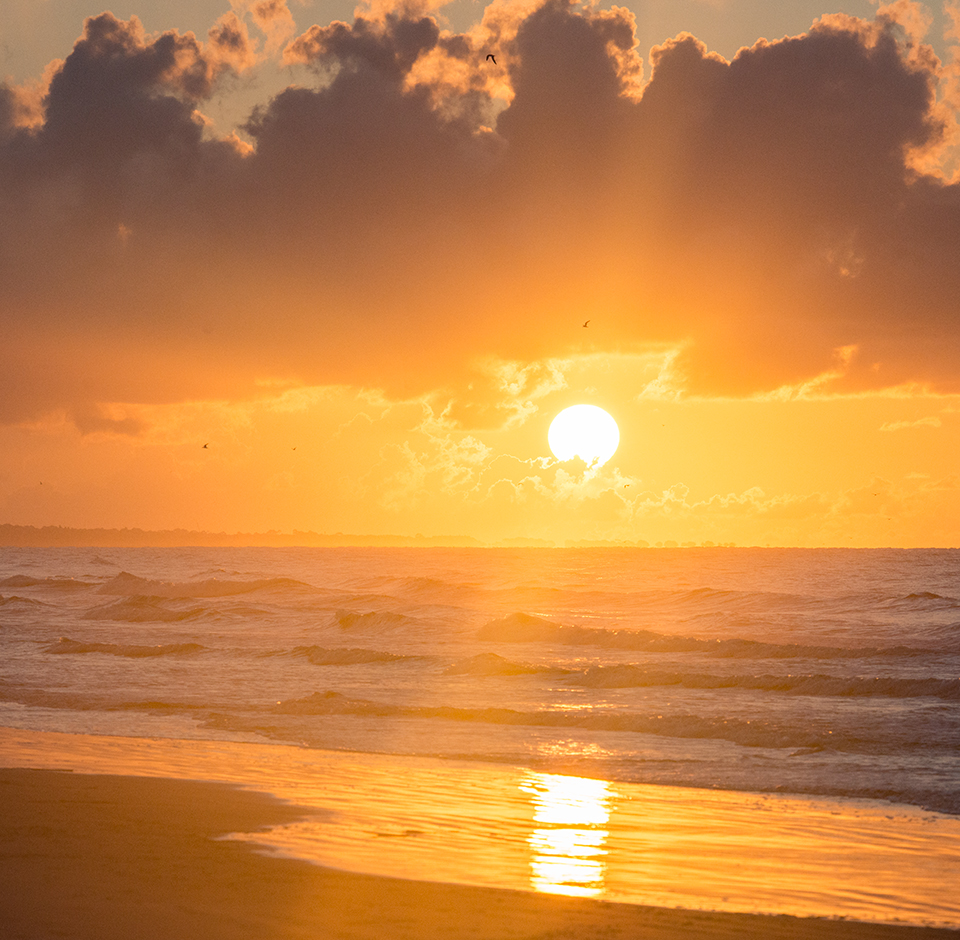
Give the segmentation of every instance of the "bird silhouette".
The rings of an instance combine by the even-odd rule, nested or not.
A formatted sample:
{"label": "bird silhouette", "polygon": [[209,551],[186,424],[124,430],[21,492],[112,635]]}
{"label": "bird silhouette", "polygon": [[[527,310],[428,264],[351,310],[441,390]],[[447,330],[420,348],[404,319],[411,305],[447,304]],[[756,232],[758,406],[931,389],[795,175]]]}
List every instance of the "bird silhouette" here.
{"label": "bird silhouette", "polygon": [[487,61],[492,60],[494,65],[498,64],[497,63],[494,55],[492,54],[487,54],[486,59]]}
{"label": "bird silhouette", "polygon": [[207,449],[208,447],[208,443],[205,443],[202,447],[202,449]]}
{"label": "bird silhouette", "polygon": [[590,321],[589,319],[582,324],[583,328],[587,328]]}

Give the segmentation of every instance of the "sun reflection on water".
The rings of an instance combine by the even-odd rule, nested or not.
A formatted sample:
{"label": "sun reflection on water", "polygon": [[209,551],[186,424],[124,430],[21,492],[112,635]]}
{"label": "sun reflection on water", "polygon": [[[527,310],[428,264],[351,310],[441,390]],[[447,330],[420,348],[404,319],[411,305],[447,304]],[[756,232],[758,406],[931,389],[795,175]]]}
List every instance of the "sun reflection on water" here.
{"label": "sun reflection on water", "polygon": [[604,891],[606,844],[609,833],[606,827],[610,816],[611,791],[609,782],[571,776],[530,772],[525,777],[519,788],[531,796],[534,808],[534,820],[538,825],[527,839],[531,850],[531,888],[539,892],[596,898]]}

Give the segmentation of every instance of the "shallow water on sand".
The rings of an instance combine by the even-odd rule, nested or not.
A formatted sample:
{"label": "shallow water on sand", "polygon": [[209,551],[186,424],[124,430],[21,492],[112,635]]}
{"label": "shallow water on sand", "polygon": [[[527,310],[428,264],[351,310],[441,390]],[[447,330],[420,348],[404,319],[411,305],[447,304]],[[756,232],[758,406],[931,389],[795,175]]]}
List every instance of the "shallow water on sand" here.
{"label": "shallow water on sand", "polygon": [[232,835],[265,846],[265,850],[349,871],[411,879],[512,888],[667,907],[844,918],[960,927],[960,818],[874,801],[842,801],[617,783],[481,763],[320,751],[279,745],[117,738],[0,729],[0,765],[131,775],[168,776],[229,782],[272,793],[305,808],[305,820],[262,833]]}

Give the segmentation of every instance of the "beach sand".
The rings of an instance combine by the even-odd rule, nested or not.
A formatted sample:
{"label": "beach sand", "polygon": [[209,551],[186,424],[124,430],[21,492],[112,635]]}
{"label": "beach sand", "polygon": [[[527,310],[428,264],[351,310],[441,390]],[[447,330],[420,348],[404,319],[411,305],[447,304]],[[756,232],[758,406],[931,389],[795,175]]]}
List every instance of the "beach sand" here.
{"label": "beach sand", "polygon": [[303,811],[268,796],[220,784],[160,778],[96,775],[32,769],[0,769],[0,935],[7,940],[46,940],[57,937],[85,940],[278,940],[342,938],[353,940],[536,940],[642,938],[646,940],[783,938],[793,940],[927,940],[960,937],[960,931],[776,916],[708,913],[620,904],[524,892],[399,880],[340,872],[301,861],[259,854],[249,842],[216,839],[230,832],[250,832],[295,820]]}

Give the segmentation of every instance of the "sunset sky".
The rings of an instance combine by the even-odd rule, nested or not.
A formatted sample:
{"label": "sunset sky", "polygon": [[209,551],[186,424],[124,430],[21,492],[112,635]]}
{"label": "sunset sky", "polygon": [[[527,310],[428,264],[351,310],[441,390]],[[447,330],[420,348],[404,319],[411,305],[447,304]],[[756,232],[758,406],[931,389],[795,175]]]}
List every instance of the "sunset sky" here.
{"label": "sunset sky", "polygon": [[[534,0],[351,3],[302,0],[129,0],[104,6],[93,0],[0,0],[0,524],[471,536],[489,542],[516,538],[778,545],[931,546],[960,544],[960,1],[944,4],[743,0],[633,0],[625,6]],[[579,402],[603,406],[620,424],[620,450],[599,470],[551,457],[546,429],[560,409]]]}

